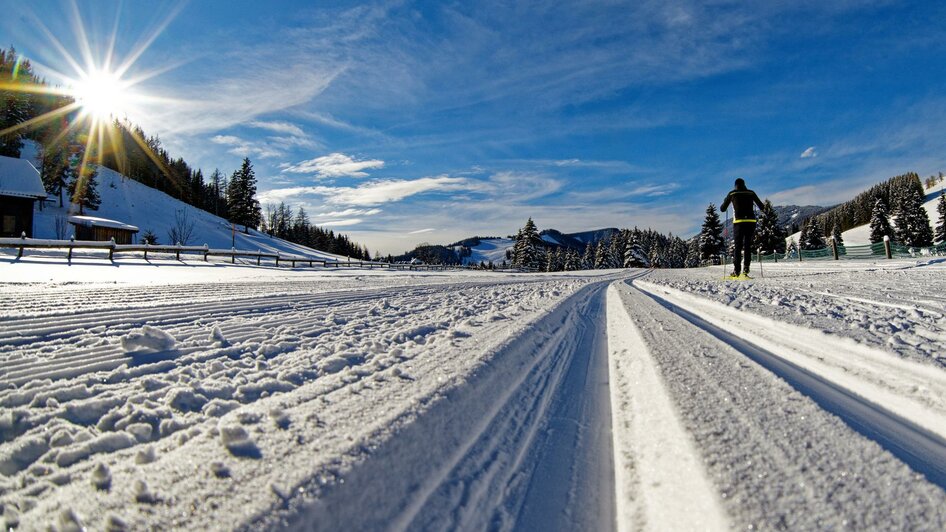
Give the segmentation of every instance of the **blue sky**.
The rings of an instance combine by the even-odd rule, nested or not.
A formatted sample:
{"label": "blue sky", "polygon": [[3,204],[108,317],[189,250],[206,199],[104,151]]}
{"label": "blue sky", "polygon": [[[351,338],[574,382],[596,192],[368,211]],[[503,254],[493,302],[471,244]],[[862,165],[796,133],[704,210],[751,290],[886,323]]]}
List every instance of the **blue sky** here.
{"label": "blue sky", "polygon": [[125,109],[130,119],[159,136],[172,153],[209,173],[217,167],[229,175],[246,155],[255,163],[262,201],[304,205],[311,218],[384,252],[402,252],[421,242],[446,243],[472,235],[513,234],[531,215],[539,226],[570,232],[609,226],[642,226],[689,236],[698,230],[707,203],[720,201],[737,176],[774,203],[828,204],[846,199],[870,184],[911,169],[925,176],[945,169],[946,43],[939,22],[946,19],[943,2],[834,1],[738,2],[647,1],[423,2],[236,2],[209,0],[186,2],[29,2],[1,0],[0,43],[14,45],[55,83],[59,73],[74,75],[63,51],[83,62],[82,41],[90,42],[91,57],[101,63],[114,32],[115,64],[134,58],[125,79],[145,78],[130,89],[140,97]]}

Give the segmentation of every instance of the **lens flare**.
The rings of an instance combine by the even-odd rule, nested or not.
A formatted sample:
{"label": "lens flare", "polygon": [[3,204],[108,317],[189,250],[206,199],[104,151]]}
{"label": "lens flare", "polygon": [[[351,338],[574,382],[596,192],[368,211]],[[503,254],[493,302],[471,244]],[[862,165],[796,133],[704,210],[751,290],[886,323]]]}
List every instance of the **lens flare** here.
{"label": "lens flare", "polygon": [[93,69],[78,80],[72,90],[72,94],[83,113],[100,120],[106,120],[112,117],[119,118],[126,112],[130,100],[128,92],[128,84],[124,82],[114,73]]}

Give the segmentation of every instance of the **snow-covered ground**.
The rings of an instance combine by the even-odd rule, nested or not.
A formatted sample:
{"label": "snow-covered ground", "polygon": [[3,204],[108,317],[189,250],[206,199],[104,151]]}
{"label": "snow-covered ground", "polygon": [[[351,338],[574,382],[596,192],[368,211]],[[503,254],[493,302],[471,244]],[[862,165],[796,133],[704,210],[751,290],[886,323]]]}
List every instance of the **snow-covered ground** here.
{"label": "snow-covered ground", "polygon": [[748,282],[722,281],[720,267],[692,270],[628,270],[530,275],[465,272],[312,271],[189,263],[83,264],[0,262],[0,520],[23,529],[65,528],[312,529],[730,529],[763,528],[944,529],[946,517],[946,295],[946,260],[765,264],[764,277]]}

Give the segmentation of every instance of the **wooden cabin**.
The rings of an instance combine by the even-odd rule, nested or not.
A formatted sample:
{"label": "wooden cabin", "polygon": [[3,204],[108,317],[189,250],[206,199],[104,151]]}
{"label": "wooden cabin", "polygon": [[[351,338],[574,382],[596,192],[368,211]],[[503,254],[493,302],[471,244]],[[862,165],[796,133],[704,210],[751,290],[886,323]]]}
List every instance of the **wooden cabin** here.
{"label": "wooden cabin", "polygon": [[74,232],[76,240],[94,241],[108,241],[114,238],[117,244],[132,244],[139,229],[137,227],[120,222],[97,217],[85,216],[70,216],[68,220],[74,227]]}
{"label": "wooden cabin", "polygon": [[43,200],[47,197],[39,171],[27,160],[0,156],[0,237],[19,237],[25,233],[27,237],[33,238],[33,223],[34,203],[38,200]]}

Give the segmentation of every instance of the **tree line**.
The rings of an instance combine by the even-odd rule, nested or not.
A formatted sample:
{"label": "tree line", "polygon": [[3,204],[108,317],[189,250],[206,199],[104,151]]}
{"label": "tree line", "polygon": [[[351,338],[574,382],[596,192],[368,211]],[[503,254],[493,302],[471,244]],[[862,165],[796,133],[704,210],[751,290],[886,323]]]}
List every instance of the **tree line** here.
{"label": "tree line", "polygon": [[509,258],[512,267],[534,271],[572,271],[594,269],[629,268],[680,268],[697,265],[691,246],[681,238],[671,234],[665,235],[649,229],[623,229],[600,241],[587,244],[583,250],[551,244],[542,239],[533,220],[529,218],[524,227],[517,232]]}

